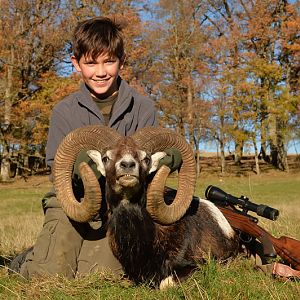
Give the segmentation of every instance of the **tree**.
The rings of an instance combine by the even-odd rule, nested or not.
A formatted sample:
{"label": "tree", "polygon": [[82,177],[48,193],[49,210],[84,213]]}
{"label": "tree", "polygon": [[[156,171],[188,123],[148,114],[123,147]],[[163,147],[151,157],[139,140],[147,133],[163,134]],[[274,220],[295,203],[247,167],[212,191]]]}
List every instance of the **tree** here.
{"label": "tree", "polygon": [[[119,21],[127,23],[129,28],[125,28],[124,32],[129,45],[133,44],[139,33],[139,19],[133,1],[115,1],[111,4],[104,1],[2,1],[0,5],[3,12],[0,17],[1,25],[1,32],[0,36],[6,39],[0,39],[0,71],[4,75],[0,81],[3,93],[0,92],[0,115],[1,129],[0,133],[2,154],[2,165],[1,174],[3,180],[7,180],[9,176],[9,164],[12,146],[16,144],[26,152],[33,144],[38,143],[38,147],[43,154],[46,141],[46,137],[49,124],[49,116],[53,105],[68,93],[72,92],[78,84],[79,78],[75,76],[70,78],[65,76],[62,68],[66,68],[67,73],[70,73],[71,66],[69,57],[71,50],[70,44],[72,33],[78,21],[102,14],[116,17]],[[129,80],[135,76],[127,71],[125,77]],[[127,62],[134,66],[134,60],[129,58]],[[141,55],[141,51],[132,51],[136,56]],[[132,46],[131,51],[137,43]]]}
{"label": "tree", "polygon": [[193,147],[194,137],[195,127],[201,115],[194,108],[202,106],[195,103],[203,98],[198,96],[201,92],[201,72],[205,72],[205,65],[200,58],[204,55],[201,46],[205,37],[202,33],[199,20],[202,13],[201,1],[171,1],[165,0],[158,3],[158,15],[160,23],[154,30],[151,37],[155,36],[155,40],[156,47],[152,47],[156,53],[153,53],[154,63],[153,77],[157,84],[153,84],[159,92],[157,95],[159,107],[161,111],[161,122],[167,126],[176,128],[179,133],[187,137]]}
{"label": "tree", "polygon": [[[296,51],[289,51],[287,45],[290,44],[295,49],[295,42],[298,40],[293,29],[289,34],[287,29],[290,25],[292,19],[297,19],[297,14],[292,5],[290,5],[285,1],[274,1],[258,2],[253,5],[250,2],[245,5],[245,18],[247,15],[247,29],[245,32],[245,37],[248,41],[244,44],[249,53],[248,66],[252,66],[251,74],[256,82],[260,87],[259,94],[257,98],[259,102],[261,127],[261,152],[265,160],[269,161],[276,167],[282,170],[288,170],[286,145],[287,143],[287,129],[289,126],[289,121],[293,108],[293,103],[295,99],[291,92],[290,85],[291,80],[290,69]],[[270,158],[266,154],[266,149],[268,145],[270,148]]]}
{"label": "tree", "polygon": [[[5,40],[1,40],[0,48],[1,60],[4,75],[0,82],[1,87],[5,87],[0,95],[1,103],[4,103],[4,108],[1,112],[0,120],[1,122],[1,138],[3,145],[2,162],[1,166],[9,166],[10,154],[10,148],[16,129],[14,121],[23,117],[22,116],[14,115],[12,107],[18,103],[28,98],[36,89],[35,81],[44,73],[54,68],[60,53],[65,48],[64,31],[64,25],[67,20],[62,9],[60,1],[1,1],[1,36],[5,37]],[[9,169],[6,167],[1,168],[1,175],[3,180],[7,180],[9,176]]]}
{"label": "tree", "polygon": [[[261,153],[264,159],[280,169],[287,170],[286,146],[287,142],[287,130],[295,102],[295,97],[289,88],[291,79],[290,72],[292,63],[295,71],[295,65],[298,49],[297,42],[299,38],[296,33],[299,28],[297,21],[299,17],[294,4],[289,5],[286,1],[277,0],[261,1],[214,1],[209,1],[211,15],[207,15],[207,21],[211,23],[219,34],[216,38],[220,42],[226,35],[226,43],[222,43],[225,50],[226,49],[219,75],[223,85],[227,86],[226,101],[231,102],[230,108],[233,122],[230,132],[235,142],[235,154],[237,163],[242,154],[243,144],[249,140],[258,143],[252,139],[259,134],[252,134],[250,130],[256,130],[260,132]],[[271,153],[270,158],[267,154],[268,146]],[[253,126],[254,122],[260,122]]]}

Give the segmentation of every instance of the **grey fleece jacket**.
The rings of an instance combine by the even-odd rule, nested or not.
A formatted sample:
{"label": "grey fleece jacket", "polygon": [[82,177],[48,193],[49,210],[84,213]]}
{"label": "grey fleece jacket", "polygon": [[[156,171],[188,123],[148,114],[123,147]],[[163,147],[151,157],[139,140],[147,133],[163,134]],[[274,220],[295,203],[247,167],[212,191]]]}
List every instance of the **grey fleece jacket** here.
{"label": "grey fleece jacket", "polygon": [[[47,165],[52,166],[57,149],[60,143],[65,136],[74,129],[88,125],[104,124],[104,117],[97,106],[84,83],[80,84],[80,90],[68,96],[54,106],[51,117],[46,150],[46,159]],[[139,129],[148,126],[157,126],[157,118],[155,104],[151,99],[140,94],[121,79],[118,97],[114,105],[111,117],[108,126],[116,129],[121,134],[127,136],[132,134]]]}

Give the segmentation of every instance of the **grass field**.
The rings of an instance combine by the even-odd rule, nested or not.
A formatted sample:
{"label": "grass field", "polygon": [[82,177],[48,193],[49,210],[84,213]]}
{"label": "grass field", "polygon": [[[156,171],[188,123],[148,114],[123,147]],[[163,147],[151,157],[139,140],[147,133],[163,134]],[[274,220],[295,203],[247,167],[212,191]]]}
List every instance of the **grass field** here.
{"label": "grass field", "polygon": [[[60,277],[44,277],[27,282],[18,275],[8,276],[5,261],[9,260],[12,256],[33,244],[43,222],[43,215],[41,207],[41,198],[50,187],[46,177],[34,177],[25,182],[21,180],[11,184],[0,184],[0,257],[2,266],[0,270],[0,299],[120,299],[238,299],[274,299],[279,300],[286,299],[300,299],[300,281],[284,281],[265,275],[262,271],[255,269],[254,264],[250,259],[239,257],[224,265],[210,261],[177,287],[164,291],[154,290],[145,285],[135,286],[126,281],[117,281],[108,274],[94,274],[83,278],[70,281]],[[274,222],[259,217],[259,224],[277,237],[284,235],[300,239],[300,174],[275,173],[264,176],[232,177],[217,177],[203,176],[199,179],[195,194],[204,198],[204,193],[207,186],[212,184],[235,196],[247,196],[250,200],[259,204],[263,203],[279,209],[281,216]],[[169,185],[176,187],[176,180],[170,179]]]}

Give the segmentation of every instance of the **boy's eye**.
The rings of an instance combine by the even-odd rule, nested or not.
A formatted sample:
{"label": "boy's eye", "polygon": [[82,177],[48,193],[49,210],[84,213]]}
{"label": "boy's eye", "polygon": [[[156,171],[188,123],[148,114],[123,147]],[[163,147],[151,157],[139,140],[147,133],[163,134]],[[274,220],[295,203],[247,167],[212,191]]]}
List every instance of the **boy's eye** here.
{"label": "boy's eye", "polygon": [[116,60],[112,59],[108,60],[105,62],[108,64],[112,64],[116,62]]}

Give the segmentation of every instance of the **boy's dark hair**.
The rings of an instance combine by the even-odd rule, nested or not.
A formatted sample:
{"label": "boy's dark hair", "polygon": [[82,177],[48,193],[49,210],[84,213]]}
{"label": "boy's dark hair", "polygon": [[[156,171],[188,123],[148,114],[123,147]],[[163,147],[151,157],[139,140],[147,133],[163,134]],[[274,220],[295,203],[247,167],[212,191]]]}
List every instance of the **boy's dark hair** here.
{"label": "boy's dark hair", "polygon": [[118,57],[121,61],[124,57],[124,44],[122,34],[122,25],[109,18],[105,17],[99,17],[91,19],[79,23],[74,31],[73,38],[73,53],[78,62],[82,56],[89,56],[93,59],[96,59],[100,54],[105,53]]}

